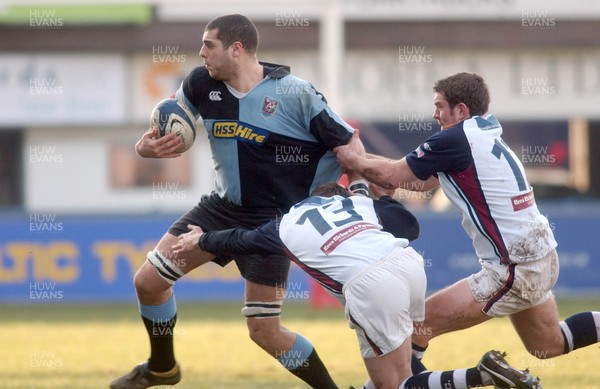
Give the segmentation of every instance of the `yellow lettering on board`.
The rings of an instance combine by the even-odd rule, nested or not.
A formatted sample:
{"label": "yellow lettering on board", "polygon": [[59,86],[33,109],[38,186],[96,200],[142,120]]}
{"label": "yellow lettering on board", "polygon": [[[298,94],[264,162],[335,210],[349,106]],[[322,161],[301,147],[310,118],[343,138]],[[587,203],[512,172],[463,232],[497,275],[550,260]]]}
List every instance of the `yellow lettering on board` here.
{"label": "yellow lettering on board", "polygon": [[35,259],[35,269],[43,269],[41,278],[34,277],[35,280],[39,280],[48,279],[55,282],[62,283],[68,283],[77,281],[80,271],[78,264],[79,251],[77,246],[73,242],[65,241],[60,242],[52,242],[47,247],[40,250],[43,253]]}
{"label": "yellow lettering on board", "polygon": [[[69,283],[76,282],[80,275],[79,259],[80,251],[77,245],[70,241],[58,241],[45,244],[34,242],[19,242],[9,243],[0,248],[0,283],[21,283],[29,281],[29,272],[31,268],[31,281],[40,281],[47,280],[60,283]],[[157,242],[153,241],[146,242],[139,248],[129,241],[101,241],[92,245],[92,252],[100,262],[100,275],[103,282],[112,283],[117,279],[117,260],[125,260],[131,269],[131,277],[147,258],[147,252],[153,250]],[[193,270],[182,278],[182,281],[198,282],[203,281],[238,281],[241,277],[236,265],[232,263],[223,268],[213,263],[209,262]]]}
{"label": "yellow lettering on board", "polygon": [[[117,260],[125,260],[129,264],[132,276],[147,258],[147,253],[155,248],[157,242],[147,242],[143,244],[141,248],[137,249],[133,243],[126,241],[101,241],[93,245],[92,251],[100,261],[100,271],[101,277],[104,282],[114,282],[117,278]],[[224,268],[211,262],[209,262],[193,270],[182,278],[181,281],[209,281],[213,280],[232,281],[236,281],[240,279],[240,274],[236,266],[232,263]],[[183,258],[171,259],[176,263],[184,264],[187,261]]]}
{"label": "yellow lettering on board", "polygon": [[75,243],[68,241],[59,241],[47,244],[43,244],[32,242],[26,242],[10,243],[5,246],[5,251],[12,260],[13,265],[11,270],[4,265],[8,260],[3,258],[0,264],[0,282],[25,282],[28,278],[29,261],[31,265],[32,280],[37,281],[48,280],[63,283],[72,282],[76,281],[79,275],[79,268],[78,264],[79,250]]}
{"label": "yellow lettering on board", "polygon": [[[5,258],[0,258],[0,282],[5,283],[18,283],[27,281],[28,273],[28,269],[27,262],[32,253],[32,244],[7,244],[5,248]],[[12,262],[12,266],[6,266],[7,264]]]}
{"label": "yellow lettering on board", "polygon": [[153,250],[157,242],[145,242],[139,250],[131,242],[123,241],[102,241],[94,244],[91,251],[97,256],[100,261],[100,271],[101,277],[104,282],[114,282],[117,277],[117,266],[116,264],[119,259],[123,259],[129,264],[132,276],[146,259],[148,251]]}

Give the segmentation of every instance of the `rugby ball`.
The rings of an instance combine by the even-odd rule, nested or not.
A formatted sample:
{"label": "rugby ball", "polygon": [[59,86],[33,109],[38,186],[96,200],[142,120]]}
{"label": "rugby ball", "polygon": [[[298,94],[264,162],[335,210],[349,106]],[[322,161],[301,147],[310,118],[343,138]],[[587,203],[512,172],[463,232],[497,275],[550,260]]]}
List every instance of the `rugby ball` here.
{"label": "rugby ball", "polygon": [[190,110],[180,100],[169,98],[161,101],[155,106],[151,114],[150,121],[150,127],[154,129],[158,129],[158,136],[162,137],[173,132],[175,132],[183,141],[182,145],[175,152],[182,153],[189,149],[195,141],[196,131],[196,120]]}

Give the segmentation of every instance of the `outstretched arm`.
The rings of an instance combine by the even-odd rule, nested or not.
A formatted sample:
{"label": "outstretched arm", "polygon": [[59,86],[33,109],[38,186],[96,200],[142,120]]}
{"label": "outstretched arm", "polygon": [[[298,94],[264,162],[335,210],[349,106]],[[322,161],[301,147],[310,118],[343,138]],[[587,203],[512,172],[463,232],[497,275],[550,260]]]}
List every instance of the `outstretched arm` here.
{"label": "outstretched arm", "polygon": [[390,189],[401,188],[416,191],[428,191],[440,185],[437,178],[432,176],[426,181],[421,180],[416,177],[408,165],[405,158],[398,160],[377,157],[373,158],[370,154],[363,157],[343,149],[345,146],[336,148],[338,160],[344,168],[355,171],[369,181],[386,189]]}
{"label": "outstretched arm", "polygon": [[200,227],[189,225],[190,232],[180,235],[177,244],[173,245],[173,250],[176,255],[184,255],[187,253],[202,250],[217,255],[246,255],[250,254],[275,255],[283,255],[284,253],[277,229],[277,224],[276,219],[254,230],[249,230],[238,228],[225,230],[204,232]]}
{"label": "outstretched arm", "polygon": [[334,149],[339,163],[345,170],[354,172],[369,181],[385,189],[390,189],[401,188],[416,191],[427,191],[436,187],[440,184],[435,177],[423,181],[416,177],[406,161],[405,157],[399,160],[395,160],[371,154],[365,153],[363,145],[359,138],[359,131],[355,131],[350,142],[343,146],[339,146]]}

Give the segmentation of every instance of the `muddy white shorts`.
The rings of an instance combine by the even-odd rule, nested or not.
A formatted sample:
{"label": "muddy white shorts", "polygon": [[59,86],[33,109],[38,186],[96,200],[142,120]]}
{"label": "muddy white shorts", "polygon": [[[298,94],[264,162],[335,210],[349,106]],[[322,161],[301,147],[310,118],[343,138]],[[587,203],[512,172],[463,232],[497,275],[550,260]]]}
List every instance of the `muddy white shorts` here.
{"label": "muddy white shorts", "polygon": [[399,247],[382,259],[364,269],[344,285],[343,292],[346,301],[345,308],[345,315],[349,322],[349,326],[356,331],[362,357],[366,359],[386,354],[398,348],[413,333],[413,321],[420,321],[424,319],[425,306],[426,278],[422,257],[410,247],[404,248]]}
{"label": "muddy white shorts", "polygon": [[472,294],[477,302],[487,302],[482,311],[490,317],[501,317],[515,313],[543,303],[553,296],[552,289],[557,280],[559,272],[558,256],[556,250],[552,250],[543,258],[535,261],[508,265],[501,265],[497,262],[481,260],[482,270],[468,277],[467,281]]}

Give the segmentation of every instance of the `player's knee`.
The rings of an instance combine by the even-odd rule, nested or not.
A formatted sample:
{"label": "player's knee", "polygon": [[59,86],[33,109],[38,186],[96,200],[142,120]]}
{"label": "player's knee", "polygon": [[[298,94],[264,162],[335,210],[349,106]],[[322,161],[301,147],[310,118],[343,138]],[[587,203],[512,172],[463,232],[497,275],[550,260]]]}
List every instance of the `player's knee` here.
{"label": "player's knee", "polygon": [[268,346],[270,342],[278,338],[281,331],[280,321],[276,318],[269,318],[265,319],[251,319],[247,320],[247,325],[249,336],[252,341],[258,345],[262,347]]}
{"label": "player's knee", "polygon": [[142,266],[135,274],[133,278],[133,282],[137,295],[141,297],[154,295],[155,293],[159,292],[157,289],[155,284],[152,279],[151,274],[149,274],[148,270],[152,271],[154,270],[150,268],[149,270],[147,266]]}
{"label": "player's knee", "polygon": [[144,264],[137,270],[133,277],[133,283],[136,290],[142,289],[144,285],[144,280],[146,277],[145,272],[146,264]]}
{"label": "player's knee", "polygon": [[264,325],[266,324],[255,320],[248,320],[247,322],[248,334],[251,340],[256,344],[261,345],[265,343],[268,336],[271,331],[271,329]]}
{"label": "player's knee", "polygon": [[160,273],[156,266],[149,260],[142,265],[135,274],[133,278],[134,287],[138,296],[141,297],[150,297],[161,293],[169,289],[173,283],[166,280]]}
{"label": "player's knee", "polygon": [[271,340],[278,337],[278,335],[281,329],[279,318],[281,313],[281,302],[256,302],[246,302],[246,304],[242,310],[242,314],[247,318],[247,325],[249,333],[249,337],[257,344],[263,346],[267,344]]}

